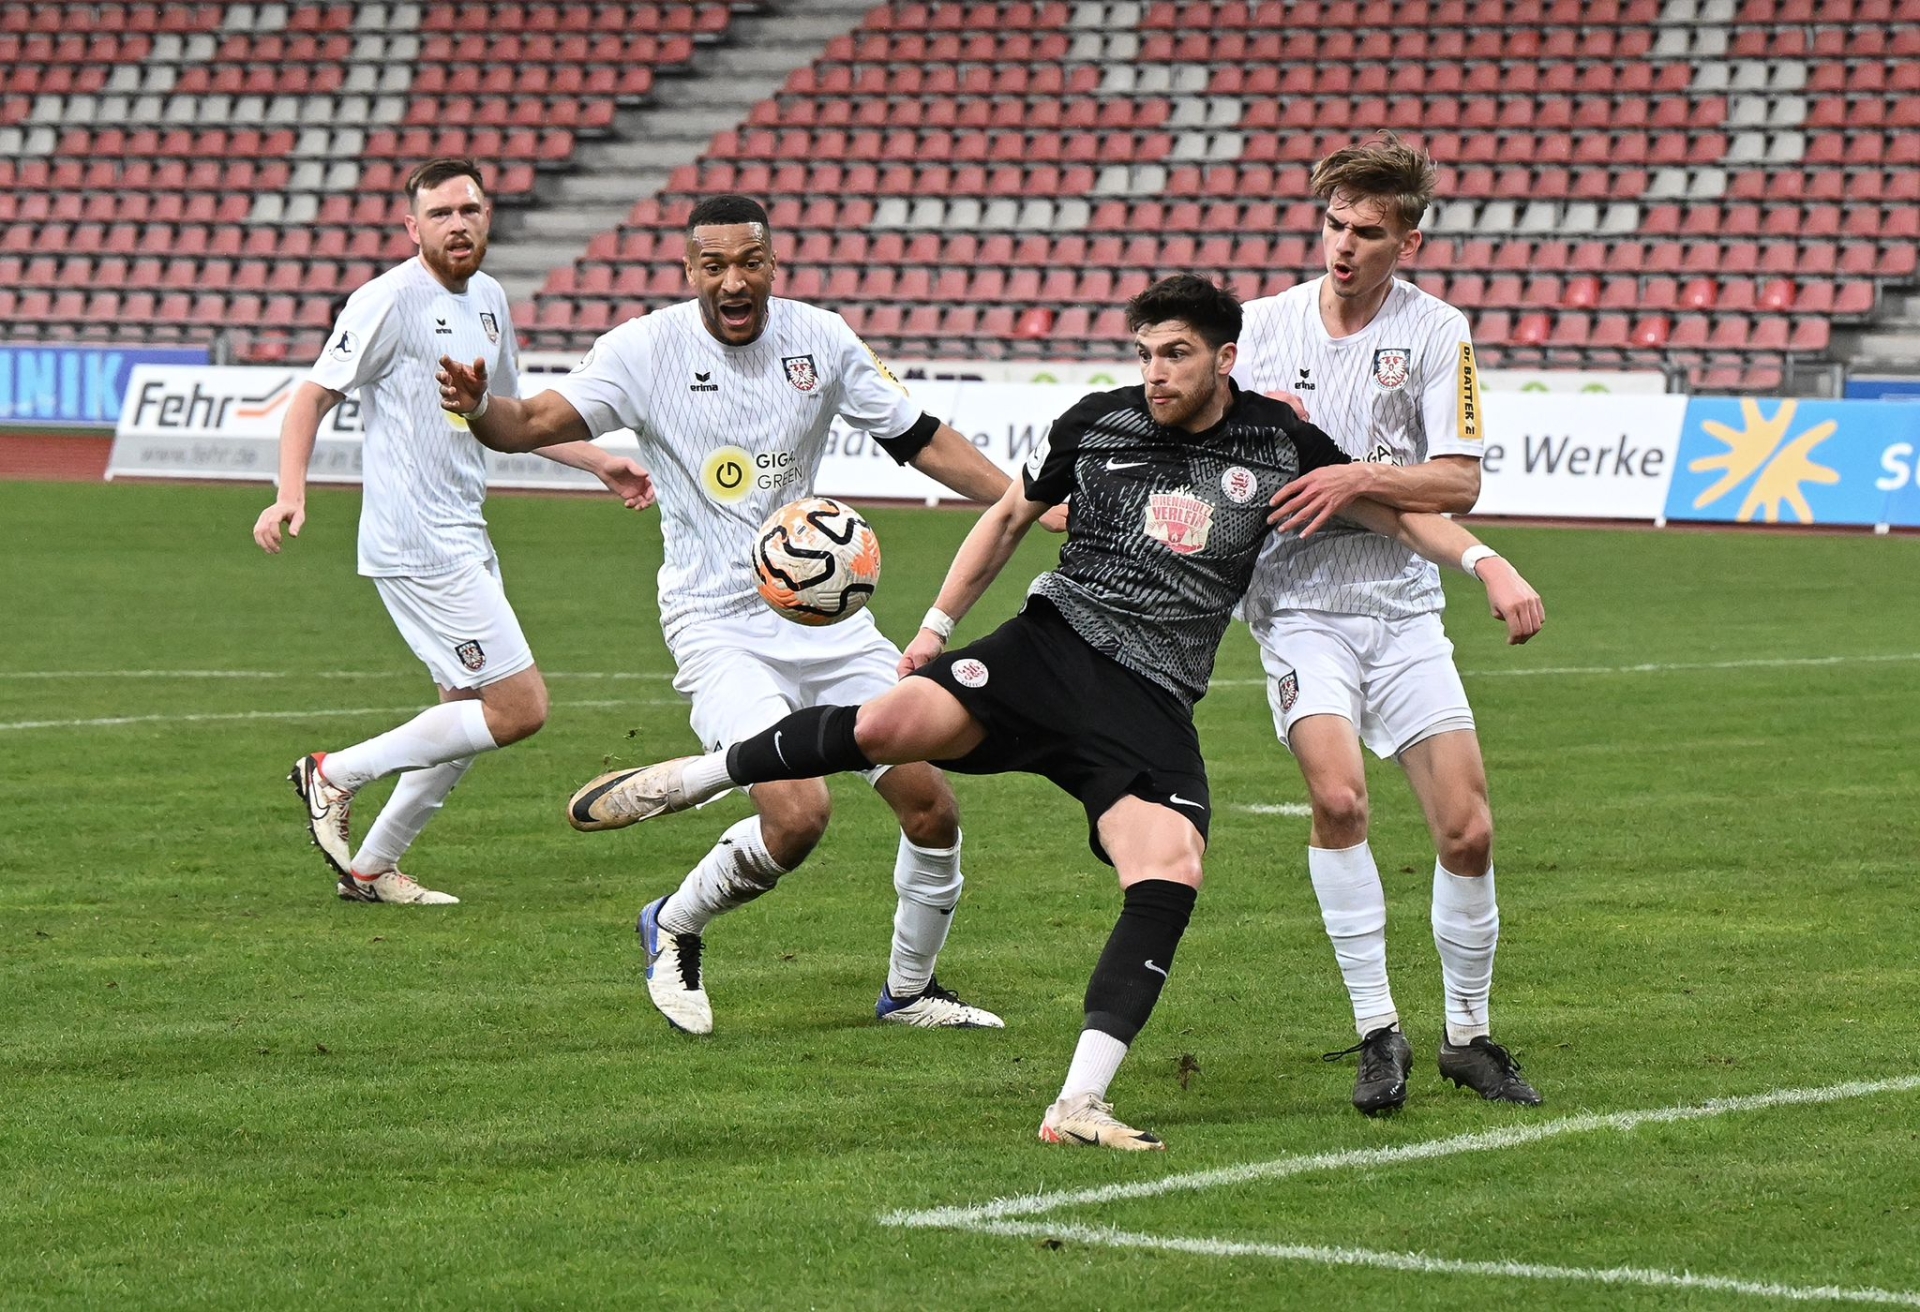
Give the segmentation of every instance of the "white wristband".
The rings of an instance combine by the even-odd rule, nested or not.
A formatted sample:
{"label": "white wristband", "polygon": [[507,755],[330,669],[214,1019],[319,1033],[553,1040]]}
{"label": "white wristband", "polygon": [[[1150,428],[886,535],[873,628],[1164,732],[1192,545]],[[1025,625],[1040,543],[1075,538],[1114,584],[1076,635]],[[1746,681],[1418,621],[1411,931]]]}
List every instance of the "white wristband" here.
{"label": "white wristband", "polygon": [[1478,566],[1487,559],[1499,558],[1499,553],[1485,544],[1476,544],[1465,551],[1460,560],[1460,567],[1468,574],[1478,578]]}
{"label": "white wristband", "polygon": [[490,405],[490,391],[484,391],[477,407],[465,416],[470,421],[477,420],[486,414]]}
{"label": "white wristband", "polygon": [[956,626],[955,619],[937,607],[929,608],[920,627],[937,635],[943,643],[950,641]]}

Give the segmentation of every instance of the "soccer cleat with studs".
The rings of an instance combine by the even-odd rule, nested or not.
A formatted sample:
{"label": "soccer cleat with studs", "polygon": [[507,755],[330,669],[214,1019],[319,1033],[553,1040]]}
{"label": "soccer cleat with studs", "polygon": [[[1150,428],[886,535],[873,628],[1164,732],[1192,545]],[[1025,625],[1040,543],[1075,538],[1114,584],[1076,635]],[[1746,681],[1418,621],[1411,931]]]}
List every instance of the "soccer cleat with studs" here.
{"label": "soccer cleat with studs", "polygon": [[699,934],[672,934],[659,927],[657,916],[667,897],[663,897],[643,908],[636,927],[646,956],[645,974],[651,1000],[672,1028],[696,1035],[711,1034],[713,1026],[711,1004],[703,986],[702,964],[703,940]]}
{"label": "soccer cleat with studs", "polygon": [[684,783],[685,765],[700,758],[688,756],[645,767],[618,770],[599,775],[578,790],[567,804],[567,820],[574,829],[590,832],[622,828],[669,813],[690,809],[725,791],[726,785],[699,796],[689,795]]}
{"label": "soccer cleat with studs", "polygon": [[1471,1088],[1484,1099],[1535,1107],[1543,1103],[1543,1096],[1522,1077],[1522,1067],[1503,1046],[1482,1035],[1459,1047],[1443,1041],[1439,1049],[1438,1064],[1440,1074],[1458,1087]]}
{"label": "soccer cleat with studs", "polygon": [[339,877],[350,879],[350,814],[353,792],[330,783],[325,777],[322,769],[326,753],[316,753],[301,758],[294,766],[288,777],[296,793],[306,805],[310,837]]}
{"label": "soccer cleat with studs", "polygon": [[1121,1151],[1164,1151],[1166,1146],[1156,1134],[1126,1126],[1114,1116],[1111,1104],[1089,1092],[1060,1099],[1048,1108],[1037,1136],[1044,1143],[1086,1147],[1101,1147]]}
{"label": "soccer cleat with studs", "polygon": [[396,869],[373,876],[350,874],[337,882],[336,891],[343,901],[411,905],[457,905],[460,899],[454,895],[426,888]]}
{"label": "soccer cleat with studs", "polygon": [[920,993],[905,999],[896,998],[885,985],[876,1005],[876,1016],[884,1022],[922,1028],[1004,1028],[1004,1021],[995,1014],[964,1002],[953,992],[940,986],[935,976]]}
{"label": "soccer cleat with studs", "polygon": [[1370,1117],[1400,1110],[1407,1098],[1407,1083],[1412,1063],[1411,1048],[1405,1036],[1397,1027],[1385,1026],[1370,1032],[1351,1048],[1323,1054],[1322,1061],[1333,1062],[1356,1053],[1360,1058],[1352,1102],[1356,1109]]}

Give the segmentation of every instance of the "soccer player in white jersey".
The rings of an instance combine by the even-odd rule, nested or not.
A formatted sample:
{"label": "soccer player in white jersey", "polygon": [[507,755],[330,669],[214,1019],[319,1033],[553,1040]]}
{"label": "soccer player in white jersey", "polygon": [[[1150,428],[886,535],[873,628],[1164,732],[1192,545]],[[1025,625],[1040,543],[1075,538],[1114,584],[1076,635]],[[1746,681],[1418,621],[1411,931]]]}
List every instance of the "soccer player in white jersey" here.
{"label": "soccer player in white jersey", "polygon": [[[400,632],[439,685],[441,703],[387,733],[336,751],[311,753],[296,763],[290,778],[308,808],[309,831],[337,877],[336,892],[344,900],[429,905],[457,903],[458,897],[423,887],[398,869],[398,862],[479,754],[525,738],[543,726],[549,708],[546,688],[504,590],[482,511],[486,490],[485,454],[460,417],[441,409],[434,375],[447,351],[487,361],[504,392],[517,391],[515,347],[506,294],[480,267],[486,253],[491,209],[473,161],[436,158],[408,176],[406,227],[420,254],[365,284],[347,301],[314,368],[290,400],[281,432],[279,494],[254,525],[254,540],[271,555],[281,551],[283,526],[297,537],[306,519],[306,477],[320,422],[350,392],[357,392],[364,417],[363,498],[358,537],[358,573],[371,577]],[[631,508],[644,510],[654,499],[648,471],[585,442],[545,450],[553,460],[593,473]],[[350,812],[353,795],[372,780],[399,771],[402,777],[356,853],[351,847]]]}
{"label": "soccer player in white jersey", "polygon": [[[1353,1104],[1370,1116],[1404,1104],[1412,1056],[1386,976],[1385,893],[1368,841],[1369,806],[1360,744],[1400,763],[1424,811],[1437,849],[1430,917],[1445,989],[1445,1032],[1439,1048],[1439,1073],[1488,1099],[1530,1105],[1542,1102],[1508,1051],[1491,1038],[1488,1005],[1498,928],[1487,783],[1474,722],[1441,620],[1444,598],[1437,569],[1398,543],[1333,518],[1361,497],[1407,511],[1464,512],[1478,499],[1483,433],[1476,368],[1467,321],[1460,311],[1393,274],[1422,244],[1419,224],[1435,187],[1431,158],[1387,133],[1323,159],[1312,176],[1313,194],[1326,203],[1322,241],[1327,275],[1248,305],[1236,378],[1248,387],[1295,399],[1356,461],[1314,471],[1275,497],[1277,532],[1264,552],[1243,609],[1261,648],[1276,731],[1300,764],[1312,803],[1309,873],[1352,1005],[1360,1043],[1335,1056],[1360,1055]],[[1474,546],[1461,564],[1482,576],[1512,568],[1488,547]]]}
{"label": "soccer player in white jersey", "polygon": [[[703,200],[690,216],[685,267],[696,299],[620,325],[600,338],[576,370],[542,394],[520,402],[488,395],[486,370],[446,361],[442,403],[465,414],[482,443],[519,452],[631,427],[659,483],[666,553],[658,581],[663,630],[678,671],[674,686],[691,701],[691,728],[710,752],[758,733],[798,708],[865,701],[893,687],[901,654],[864,611],[830,628],[800,628],[772,613],[756,594],[749,552],[756,527],[778,506],[809,494],[836,415],[889,452],[971,500],[991,504],[1011,481],[961,434],[922,411],[839,315],[772,295],[777,266],[767,212],[750,198],[728,195]],[[708,1034],[714,1021],[701,967],[704,931],[714,918],[764,894],[804,859],[822,837],[831,812],[827,786],[818,778],[760,784],[749,792],[756,814],[733,825],[673,892],[645,906],[639,919],[650,997],[672,1026]],[[919,762],[867,774],[903,827],[894,874],[898,900],[888,979],[875,1007],[881,1020],[923,1027],[1000,1027],[999,1017],[962,1002],[933,976],[963,884],[957,802],[941,772]]]}

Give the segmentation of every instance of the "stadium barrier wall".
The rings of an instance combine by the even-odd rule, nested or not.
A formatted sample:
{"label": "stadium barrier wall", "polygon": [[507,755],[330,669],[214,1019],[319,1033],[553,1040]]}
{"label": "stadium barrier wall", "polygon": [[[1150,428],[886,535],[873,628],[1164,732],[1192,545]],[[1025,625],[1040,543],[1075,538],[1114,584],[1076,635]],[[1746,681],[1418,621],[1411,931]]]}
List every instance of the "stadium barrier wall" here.
{"label": "stadium barrier wall", "polygon": [[131,369],[141,364],[205,365],[209,356],[204,348],[136,348],[83,344],[22,344],[0,344],[0,427],[26,428],[104,426],[113,424],[121,414]]}
{"label": "stadium barrier wall", "polygon": [[[1488,433],[1479,514],[1551,518],[1920,526],[1920,407],[1904,403],[1696,398],[1673,395],[1583,395],[1519,392],[1484,396]],[[273,480],[281,415],[305,369],[138,365],[128,386],[107,476]],[[1051,384],[980,382],[950,379],[915,381],[913,395],[927,411],[946,419],[1006,471],[1016,472],[1044,440],[1049,423],[1079,396],[1078,389]],[[815,490],[827,495],[935,503],[953,496],[914,469],[899,467],[865,435],[838,426],[829,438]],[[351,397],[324,420],[310,476],[315,482],[358,482],[360,475],[360,413]],[[501,488],[595,489],[591,477],[535,456],[489,454],[489,481]],[[792,476],[784,461],[762,470],[742,468],[738,476],[784,483]],[[611,449],[638,454],[632,433],[601,439]]]}

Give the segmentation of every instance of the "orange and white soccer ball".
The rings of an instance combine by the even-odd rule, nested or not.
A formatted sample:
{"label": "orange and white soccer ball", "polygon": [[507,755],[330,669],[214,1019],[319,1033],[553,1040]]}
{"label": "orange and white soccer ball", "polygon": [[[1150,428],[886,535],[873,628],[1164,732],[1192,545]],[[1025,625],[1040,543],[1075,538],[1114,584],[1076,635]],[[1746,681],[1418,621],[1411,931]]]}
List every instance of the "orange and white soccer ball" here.
{"label": "orange and white soccer ball", "polygon": [[802,625],[821,626],[839,622],[863,609],[873,595],[881,570],[880,545],[868,521],[844,503],[823,496],[790,502],[770,515],[757,532],[752,553],[759,594],[777,614]]}

